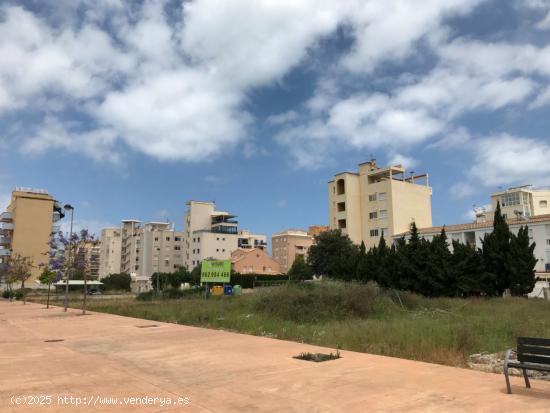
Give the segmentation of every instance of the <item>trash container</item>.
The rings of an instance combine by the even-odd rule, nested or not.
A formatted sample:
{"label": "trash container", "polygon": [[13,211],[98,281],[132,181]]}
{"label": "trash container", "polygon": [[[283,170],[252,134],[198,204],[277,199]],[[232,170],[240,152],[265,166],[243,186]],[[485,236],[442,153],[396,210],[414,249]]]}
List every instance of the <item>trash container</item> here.
{"label": "trash container", "polygon": [[224,292],[223,286],[213,286],[212,289],[212,295],[215,296],[222,296]]}
{"label": "trash container", "polygon": [[231,285],[225,285],[224,288],[224,294],[225,296],[229,296],[233,295],[233,286]]}
{"label": "trash container", "polygon": [[242,287],[239,285],[234,285],[232,291],[233,289],[233,295],[236,296],[240,296],[242,293]]}

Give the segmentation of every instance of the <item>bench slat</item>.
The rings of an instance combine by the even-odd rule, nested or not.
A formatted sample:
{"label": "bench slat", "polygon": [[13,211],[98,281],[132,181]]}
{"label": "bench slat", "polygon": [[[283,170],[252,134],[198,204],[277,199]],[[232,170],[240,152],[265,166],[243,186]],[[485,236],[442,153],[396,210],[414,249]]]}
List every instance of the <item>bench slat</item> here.
{"label": "bench slat", "polygon": [[528,355],[520,353],[518,353],[517,357],[518,361],[522,362],[533,363],[543,364],[546,365],[550,365],[550,357],[546,357],[533,355]]}
{"label": "bench slat", "polygon": [[550,356],[550,347],[545,347],[528,345],[524,345],[520,344],[517,349],[518,354],[521,353],[523,354],[540,355]]}
{"label": "bench slat", "polygon": [[520,368],[518,369],[524,368],[528,370],[545,371],[550,371],[550,366],[540,365],[525,363],[513,362],[509,362],[508,365],[511,368]]}
{"label": "bench slat", "polygon": [[518,337],[517,341],[518,345],[522,344],[526,345],[545,346],[550,346],[550,339],[541,338],[525,337]]}

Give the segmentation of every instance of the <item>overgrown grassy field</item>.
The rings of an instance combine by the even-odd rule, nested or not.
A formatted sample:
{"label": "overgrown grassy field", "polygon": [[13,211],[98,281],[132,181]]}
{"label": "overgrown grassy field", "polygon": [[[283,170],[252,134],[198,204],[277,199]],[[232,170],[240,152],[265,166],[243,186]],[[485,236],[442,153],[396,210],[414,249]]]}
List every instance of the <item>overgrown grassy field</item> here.
{"label": "overgrown grassy field", "polygon": [[90,310],[146,319],[214,328],[305,342],[324,346],[464,367],[468,355],[483,351],[496,352],[514,346],[516,337],[521,336],[550,337],[550,303],[543,300],[517,298],[467,299],[440,298],[432,299],[402,292],[380,290],[376,285],[324,282],[266,288],[238,297],[212,297],[207,300],[197,297],[183,299],[144,302],[129,298],[118,300],[93,299],[88,302]]}

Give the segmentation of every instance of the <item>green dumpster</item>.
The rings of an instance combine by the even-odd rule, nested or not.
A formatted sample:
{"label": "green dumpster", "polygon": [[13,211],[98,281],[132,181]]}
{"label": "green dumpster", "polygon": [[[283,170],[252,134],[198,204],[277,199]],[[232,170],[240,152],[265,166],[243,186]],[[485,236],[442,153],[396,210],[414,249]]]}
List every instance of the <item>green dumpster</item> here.
{"label": "green dumpster", "polygon": [[237,285],[233,286],[233,295],[236,296],[240,296],[242,293],[242,287],[240,285]]}

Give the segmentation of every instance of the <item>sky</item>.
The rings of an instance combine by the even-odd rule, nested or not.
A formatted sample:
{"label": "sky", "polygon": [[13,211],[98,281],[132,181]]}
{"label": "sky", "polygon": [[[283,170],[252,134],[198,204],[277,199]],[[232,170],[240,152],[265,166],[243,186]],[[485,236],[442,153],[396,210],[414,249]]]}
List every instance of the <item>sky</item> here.
{"label": "sky", "polygon": [[542,0],[266,0],[123,1],[115,0],[4,0],[0,2],[0,208],[5,207],[14,186],[45,188],[61,202],[74,204],[76,224],[97,233],[103,226],[117,226],[122,219],[169,220],[182,229],[186,200],[213,200],[219,209],[239,214],[240,227],[268,235],[286,229],[328,223],[327,183],[335,173],[357,170],[357,165],[374,157],[381,165],[401,163],[410,171],[429,173],[433,191],[432,206],[434,226],[470,221],[473,205],[486,205],[492,192],[511,185],[550,186],[550,0]]}

